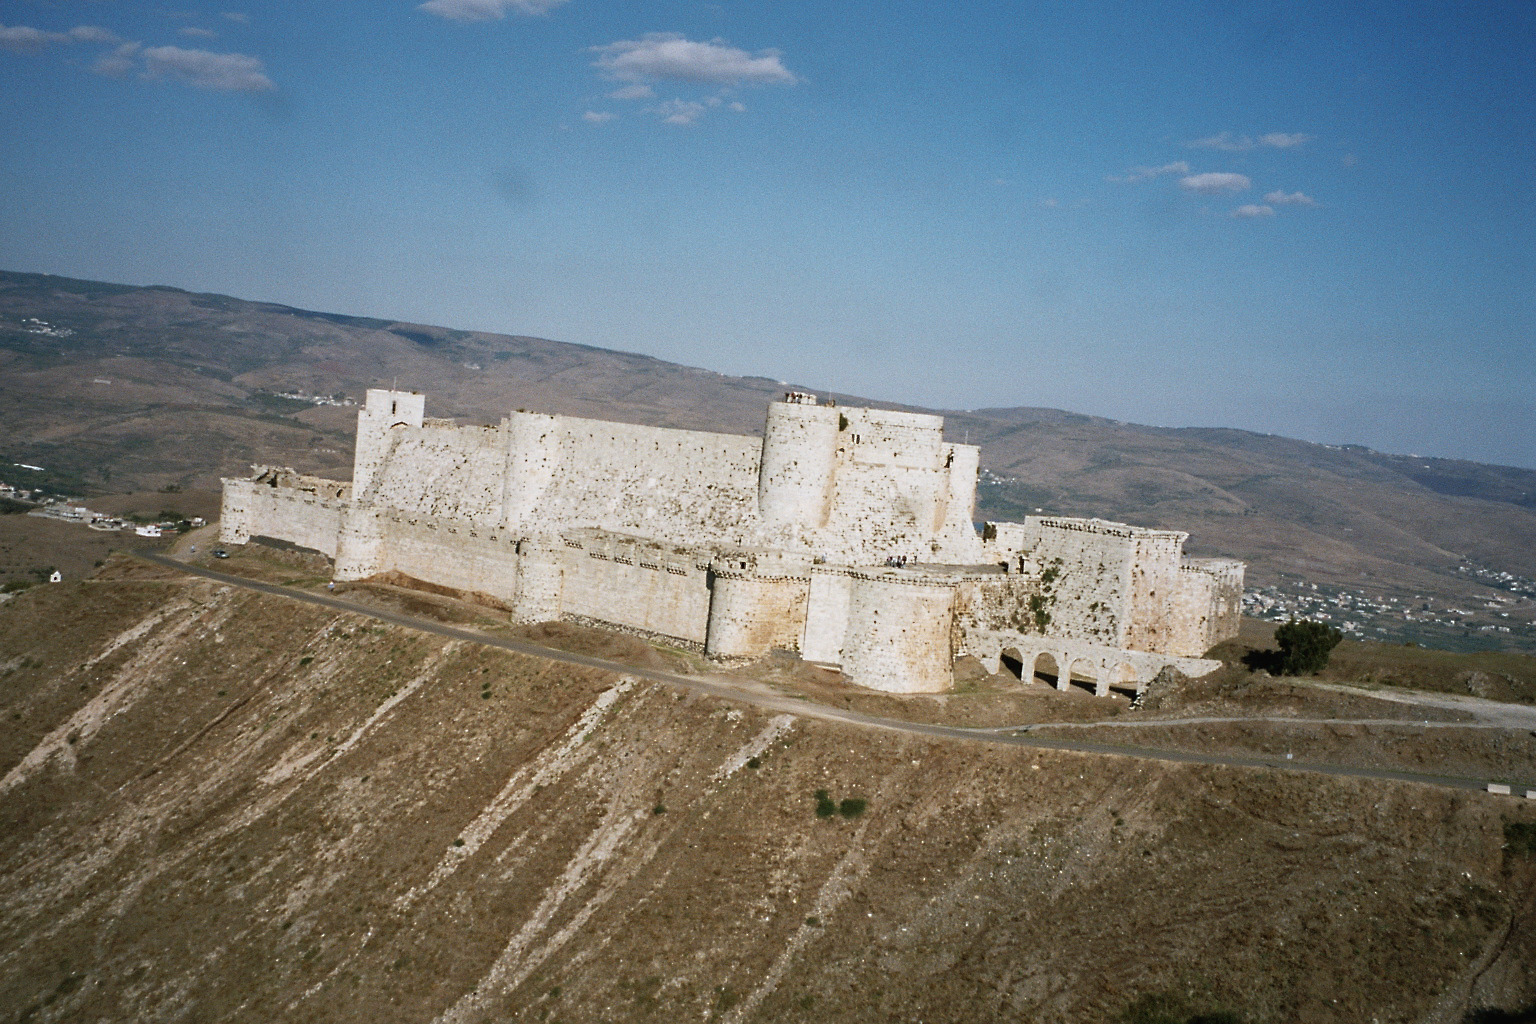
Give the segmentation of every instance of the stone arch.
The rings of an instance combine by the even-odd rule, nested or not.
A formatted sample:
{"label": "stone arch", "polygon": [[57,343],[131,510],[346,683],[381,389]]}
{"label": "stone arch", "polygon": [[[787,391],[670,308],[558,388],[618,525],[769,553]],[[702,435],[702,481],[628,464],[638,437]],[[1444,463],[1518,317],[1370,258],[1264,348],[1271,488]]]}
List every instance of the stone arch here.
{"label": "stone arch", "polygon": [[1071,661],[1067,678],[1074,684],[1097,690],[1103,677],[1102,667],[1087,657],[1079,656]]}
{"label": "stone arch", "polygon": [[1021,680],[1025,680],[1026,660],[1017,647],[1011,646],[1002,649],[1000,653],[1000,670],[1005,672]]}
{"label": "stone arch", "polygon": [[1049,685],[1057,685],[1061,677],[1060,660],[1050,652],[1039,652],[1033,660],[1030,673],[1030,680],[1043,682]]}
{"label": "stone arch", "polygon": [[1140,692],[1140,673],[1128,662],[1120,662],[1107,675],[1106,680],[1110,688],[1134,694]]}

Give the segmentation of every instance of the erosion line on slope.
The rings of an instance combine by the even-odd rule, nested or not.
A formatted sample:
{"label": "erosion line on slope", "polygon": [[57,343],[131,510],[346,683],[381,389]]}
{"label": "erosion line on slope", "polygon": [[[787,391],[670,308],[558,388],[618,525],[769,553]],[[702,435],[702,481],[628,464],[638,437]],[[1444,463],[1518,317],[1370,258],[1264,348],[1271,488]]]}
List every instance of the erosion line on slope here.
{"label": "erosion line on slope", "polygon": [[[475,989],[438,1020],[462,1021],[496,995],[513,992],[550,958],[580,932],[593,915],[634,879],[641,869],[652,860],[672,830],[659,832],[621,858],[614,855],[638,824],[652,818],[643,811],[625,811],[632,801],[615,797],[603,822],[569,863],[558,884],[519,931]],[[713,782],[726,778],[792,728],[793,717],[782,714],[723,762],[710,777]],[[590,875],[598,879],[598,887],[557,930],[535,949],[533,939],[548,926],[562,905],[587,882]]]}
{"label": "erosion line on slope", "polygon": [[759,756],[773,743],[786,734],[793,727],[795,719],[788,714],[780,714],[771,719],[767,726],[721,765],[712,776],[712,782],[720,782],[729,778],[742,768],[752,759]]}
{"label": "erosion line on slope", "polygon": [[464,845],[449,847],[426,881],[421,886],[410,889],[396,901],[397,910],[405,911],[419,898],[429,893],[456,871],[460,864],[475,853],[513,813],[523,806],[536,790],[545,787],[562,776],[574,766],[579,752],[587,736],[617,702],[635,686],[637,680],[626,675],[595,699],[568,729],[557,746],[545,749],[534,759],[517,768],[499,792],[458,835]]}
{"label": "erosion line on slope", "polygon": [[635,827],[642,812],[620,808],[616,801],[567,864],[557,880],[490,967],[471,990],[437,1018],[434,1024],[459,1024],[483,1008],[492,996],[511,987],[508,983],[522,965],[523,955],[539,932],[543,931],[566,901],[585,884],[590,874],[612,858],[615,851]]}
{"label": "erosion line on slope", "polygon": [[[330,762],[310,767],[317,758],[309,756],[290,763],[282,781],[290,781],[297,775],[297,781],[242,805],[234,815],[170,858],[152,858],[113,891],[88,899],[29,935],[26,944],[56,932],[84,917],[99,916],[105,929],[122,916],[129,904],[155,879],[195,857],[229,835],[242,830],[276,808]],[[218,758],[211,771],[191,787],[180,787],[157,801],[152,794],[121,807],[98,826],[95,833],[108,837],[94,847],[88,859],[75,867],[55,902],[84,885],[101,867],[136,841],[148,840],[187,799],[222,790],[239,768],[239,758]],[[430,658],[418,678],[426,681],[448,655],[451,644]],[[155,774],[153,769],[122,785],[120,791]],[[278,672],[275,668],[255,686]]]}
{"label": "erosion line on slope", "polygon": [[[811,907],[815,917],[824,923],[831,918],[833,912],[852,895],[852,885],[867,873],[872,865],[865,853],[864,834],[871,822],[867,818],[847,843],[849,849],[837,863],[819,890]],[[757,987],[722,1019],[721,1024],[740,1024],[766,998],[773,993],[800,952],[823,928],[802,921]]]}
{"label": "erosion line on slope", "polygon": [[76,672],[89,670],[124,646],[141,638],[161,622],[172,615],[193,606],[194,602],[182,595],[177,600],[149,613],[138,623],[117,635],[99,652],[80,665]]}
{"label": "erosion line on slope", "polygon": [[[119,668],[95,696],[42,738],[33,749],[0,780],[0,796],[28,779],[59,754],[73,755],[73,747],[92,738],[106,722],[138,701],[150,687],[151,669],[173,653],[173,644],[193,628],[210,608],[202,608],[199,614],[192,614],[173,624],[140,652]],[[162,617],[148,616],[145,621],[155,620],[123,643],[130,643],[147,635],[153,627],[176,613],[188,611],[195,606],[191,601],[177,604]],[[135,632],[136,627],[120,635],[119,639]]]}

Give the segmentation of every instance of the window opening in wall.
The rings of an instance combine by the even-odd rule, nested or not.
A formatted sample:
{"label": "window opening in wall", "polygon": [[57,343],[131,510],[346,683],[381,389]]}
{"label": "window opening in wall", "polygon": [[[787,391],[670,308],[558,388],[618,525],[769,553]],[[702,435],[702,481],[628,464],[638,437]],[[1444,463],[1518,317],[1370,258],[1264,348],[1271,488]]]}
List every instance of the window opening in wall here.
{"label": "window opening in wall", "polygon": [[391,406],[391,415],[395,415],[397,412],[397,402],[392,401]]}

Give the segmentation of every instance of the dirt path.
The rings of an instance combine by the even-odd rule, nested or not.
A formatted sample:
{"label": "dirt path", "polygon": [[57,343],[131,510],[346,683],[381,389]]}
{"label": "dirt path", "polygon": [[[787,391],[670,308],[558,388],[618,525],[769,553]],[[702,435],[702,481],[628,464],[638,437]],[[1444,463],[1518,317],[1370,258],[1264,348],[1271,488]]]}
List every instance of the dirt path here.
{"label": "dirt path", "polygon": [[[134,552],[132,557],[191,575],[263,593],[376,619],[406,628],[503,649],[535,657],[647,679],[796,716],[917,735],[1023,747],[1153,759],[1162,761],[1237,767],[1259,767],[1374,780],[1413,782],[1462,790],[1485,791],[1489,780],[1453,776],[1295,761],[1266,756],[1210,755],[1195,752],[1045,737],[1036,730],[1067,727],[1067,723],[1037,723],[997,728],[975,728],[902,721],[824,705],[744,686],[724,676],[687,676],[651,668],[644,668],[496,636],[318,594],[257,581],[183,562],[157,552]],[[1453,701],[1455,710],[1469,710],[1457,697],[1426,695],[1426,702]],[[1384,692],[1329,685],[1333,689],[1381,698]],[[1298,722],[1321,725],[1350,723],[1357,720],[1294,719]],[[1259,722],[1284,720],[1255,718],[1233,719],[1211,718],[1211,722]],[[1166,726],[1180,722],[1166,719],[1135,723],[1147,726]],[[1424,727],[1424,723],[1387,720],[1384,724]],[[1133,723],[1100,722],[1077,724],[1090,727]],[[1512,709],[1516,718],[1529,707],[1500,705]],[[1469,723],[1429,723],[1433,725],[1469,727]],[[1504,725],[1497,728],[1528,728]]]}
{"label": "dirt path", "polygon": [[1343,694],[1412,705],[1460,712],[1473,715],[1481,725],[1496,728],[1536,730],[1536,706],[1508,703],[1467,695],[1436,693],[1380,688],[1366,688],[1330,683],[1308,683],[1312,688],[1337,692]]}
{"label": "dirt path", "polygon": [[1243,716],[1214,716],[1128,720],[1116,719],[1081,722],[1038,723],[1020,726],[1003,726],[981,731],[1012,732],[1031,732],[1044,729],[1147,728],[1194,725],[1243,724],[1384,726],[1418,729],[1476,729],[1506,731],[1536,728],[1536,717],[1529,724],[1505,718],[1471,722],[1376,718],[1317,718],[1285,716],[1247,715]]}

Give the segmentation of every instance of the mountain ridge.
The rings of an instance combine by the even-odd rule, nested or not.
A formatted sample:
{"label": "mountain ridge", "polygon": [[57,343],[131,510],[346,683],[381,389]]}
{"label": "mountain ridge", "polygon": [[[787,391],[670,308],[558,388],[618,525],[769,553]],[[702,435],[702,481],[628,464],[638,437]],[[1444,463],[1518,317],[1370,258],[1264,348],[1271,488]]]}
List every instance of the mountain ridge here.
{"label": "mountain ridge", "polygon": [[[0,459],[47,466],[58,489],[84,494],[165,487],[217,489],[219,476],[242,475],[251,463],[276,463],[344,479],[349,473],[355,410],[282,395],[361,397],[366,387],[398,384],[426,393],[429,415],[493,423],[512,407],[689,429],[759,434],[766,405],[789,386],[845,402],[944,414],[948,438],[981,445],[984,474],[978,493],[978,518],[1006,519],[1041,511],[1112,519],[1189,532],[1189,553],[1244,558],[1255,586],[1298,588],[1300,580],[1451,605],[1519,598],[1509,612],[1536,640],[1536,471],[1322,444],[1224,427],[1160,427],[1041,407],[965,410],[929,409],[832,392],[804,382],[730,376],[634,353],[542,339],[308,310],[162,286],[138,287],[0,271],[0,421],[7,438]],[[1484,638],[1462,629],[1458,642],[1503,641],[1499,622],[1478,622],[1494,630]]]}

